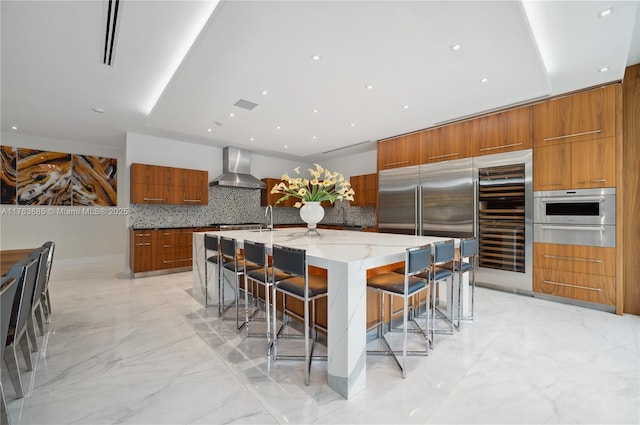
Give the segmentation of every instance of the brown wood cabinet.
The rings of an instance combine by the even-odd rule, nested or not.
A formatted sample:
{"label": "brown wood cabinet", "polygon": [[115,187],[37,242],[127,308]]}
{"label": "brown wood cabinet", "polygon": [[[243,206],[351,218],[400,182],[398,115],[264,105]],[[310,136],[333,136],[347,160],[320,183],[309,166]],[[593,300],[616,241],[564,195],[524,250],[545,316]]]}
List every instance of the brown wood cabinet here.
{"label": "brown wood cabinet", "polygon": [[293,207],[296,201],[300,201],[296,198],[291,198],[291,197],[284,201],[277,203],[276,202],[284,195],[279,193],[273,194],[271,193],[271,189],[277,184],[283,181],[278,178],[263,178],[262,181],[267,185],[266,189],[261,189],[261,206],[265,206],[270,205],[274,207]]}
{"label": "brown wood cabinet", "polygon": [[534,105],[534,146],[544,146],[550,144],[613,137],[616,133],[615,117],[616,105],[616,89],[615,84],[583,92],[554,99]]}
{"label": "brown wood cabinet", "polygon": [[466,158],[473,156],[473,148],[471,141],[473,126],[471,121],[466,121],[458,123],[423,131],[419,133],[420,137],[420,149],[419,151],[421,164]]}
{"label": "brown wood cabinet", "polygon": [[194,205],[208,205],[208,171],[195,170],[160,166],[134,163],[131,167],[131,204],[171,204]]}
{"label": "brown wood cabinet", "polygon": [[419,133],[414,133],[378,142],[377,150],[378,170],[390,169],[420,164],[419,152],[420,138]]}
{"label": "brown wood cabinet", "polygon": [[565,143],[533,148],[534,190],[580,189],[587,188],[616,187],[616,157],[615,138],[597,139],[572,143]]}
{"label": "brown wood cabinet", "polygon": [[534,243],[534,274],[533,291],[541,293],[612,306],[616,305],[616,248],[612,248],[544,243]]}
{"label": "brown wood cabinet", "polygon": [[130,267],[133,273],[147,272],[154,269],[153,240],[153,230],[132,230],[130,233]]}
{"label": "brown wood cabinet", "polygon": [[378,176],[376,172],[371,174],[359,175],[350,177],[350,183],[355,193],[354,200],[350,202],[350,206],[371,206],[375,207],[377,205],[378,187]]}
{"label": "brown wood cabinet", "polygon": [[533,107],[529,106],[510,110],[483,117],[470,121],[471,127],[472,125],[470,142],[473,150],[472,156],[478,156],[532,148],[533,142]]}

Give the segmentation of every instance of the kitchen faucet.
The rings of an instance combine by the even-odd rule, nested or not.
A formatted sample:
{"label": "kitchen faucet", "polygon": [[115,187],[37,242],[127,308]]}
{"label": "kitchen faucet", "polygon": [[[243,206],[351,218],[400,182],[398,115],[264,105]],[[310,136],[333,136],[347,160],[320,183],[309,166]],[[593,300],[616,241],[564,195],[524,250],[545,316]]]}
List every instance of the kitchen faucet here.
{"label": "kitchen faucet", "polygon": [[267,206],[265,210],[265,219],[269,213],[269,220],[267,224],[268,229],[271,231],[275,230],[274,229],[273,222],[273,208],[271,205],[267,205]]}

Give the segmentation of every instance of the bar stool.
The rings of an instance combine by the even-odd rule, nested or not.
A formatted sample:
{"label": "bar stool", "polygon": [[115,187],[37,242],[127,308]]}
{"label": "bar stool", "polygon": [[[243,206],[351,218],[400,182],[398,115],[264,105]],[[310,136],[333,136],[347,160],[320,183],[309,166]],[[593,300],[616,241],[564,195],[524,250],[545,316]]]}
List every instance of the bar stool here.
{"label": "bar stool", "polygon": [[[235,239],[220,236],[220,261],[222,265],[221,270],[222,278],[220,284],[222,287],[219,304],[223,306],[222,316],[222,320],[233,320],[233,318],[225,317],[224,312],[230,307],[224,306],[224,286],[225,282],[233,283],[235,288],[235,308],[236,312],[235,316],[237,333],[239,333],[241,328],[246,325],[246,322],[240,323],[239,303],[240,291],[240,278],[244,276],[245,268],[244,261],[238,258],[237,242]],[[227,279],[227,275],[231,273],[234,276],[233,281]],[[256,268],[256,266],[249,266],[251,269]],[[242,289],[246,292],[247,290],[246,286]]]}
{"label": "bar stool", "polygon": [[245,240],[243,245],[244,253],[244,272],[247,286],[251,282],[251,293],[254,294],[254,300],[256,308],[250,316],[249,312],[248,291],[245,291],[245,311],[246,333],[247,337],[264,337],[266,334],[255,333],[251,333],[249,327],[250,322],[256,320],[254,317],[259,310],[257,303],[259,303],[260,293],[259,287],[264,288],[264,296],[266,331],[267,345],[267,351],[268,355],[271,345],[271,334],[270,311],[272,301],[270,298],[271,287],[274,280],[284,280],[289,276],[280,272],[276,272],[274,277],[274,269],[268,265],[268,259],[266,246],[262,243]]}
{"label": "bar stool", "polygon": [[[367,279],[367,286],[380,293],[381,303],[381,320],[374,325],[378,328],[378,335],[387,347],[387,351],[366,351],[373,354],[391,354],[402,374],[402,378],[406,378],[406,355],[428,355],[429,343],[431,341],[429,317],[429,298],[427,294],[427,306],[425,314],[426,322],[423,329],[412,314],[412,320],[418,328],[416,332],[420,332],[425,340],[425,350],[415,351],[407,351],[409,308],[408,299],[421,291],[427,292],[430,286],[431,250],[430,244],[406,249],[405,255],[405,265],[403,274],[392,272],[379,274]],[[395,295],[403,298],[403,323],[402,364],[398,359],[397,355],[398,351],[393,350],[384,333],[385,319],[385,311],[384,300],[385,294],[390,295],[392,300]],[[389,332],[393,331],[391,316],[389,322]]]}
{"label": "bar stool", "polygon": [[219,249],[219,239],[217,235],[204,234],[204,254],[205,258],[204,269],[204,283],[205,307],[209,306],[208,279],[209,274],[208,267],[210,263],[213,266],[217,272],[218,301],[218,317],[222,316],[223,312],[223,304],[219,301],[224,298],[222,296],[223,287],[221,284],[221,268],[219,267],[221,260]]}
{"label": "bar stool", "polygon": [[[272,248],[273,264],[273,283],[272,287],[273,293],[273,338],[272,351],[274,361],[280,359],[292,360],[297,359],[305,359],[305,385],[309,387],[311,361],[317,338],[317,330],[319,326],[315,323],[315,300],[327,296],[327,278],[320,276],[308,274],[306,251],[302,249],[290,248],[273,244]],[[295,355],[277,355],[277,344],[280,332],[288,325],[289,316],[294,316],[304,321],[305,356]],[[303,318],[286,308],[286,296],[291,296],[302,301],[304,311]],[[283,295],[283,321],[281,329],[276,332],[276,295],[279,290]],[[309,346],[310,329],[313,329],[313,344]],[[277,272],[285,273],[287,277],[283,279],[278,277]],[[312,305],[312,313],[309,312],[309,301]],[[325,357],[316,356],[316,358],[327,358]],[[309,321],[311,316],[311,326]]]}
{"label": "bar stool", "polygon": [[[450,328],[448,331],[440,330],[434,328],[433,333],[440,333],[453,334],[454,322],[453,271],[455,252],[454,240],[447,241],[437,242],[433,245],[434,251],[433,257],[432,280],[434,283],[432,292],[433,312],[433,325],[435,328],[436,322],[436,313],[439,313],[441,317],[449,324]],[[438,283],[448,280],[447,295],[447,310],[445,315],[438,307],[439,303],[438,288]]]}
{"label": "bar stool", "polygon": [[43,304],[45,308],[46,320],[48,324],[51,319],[52,312],[51,301],[49,293],[49,284],[50,276],[52,268],[55,245],[54,241],[48,241],[43,244],[43,247],[48,248],[48,252],[46,272],[46,280],[42,292],[41,296],[43,300]]}
{"label": "bar stool", "polygon": [[[459,280],[458,291],[458,303],[457,324],[459,328],[461,318],[462,320],[474,320],[474,314],[475,280],[475,271],[477,266],[478,250],[479,250],[477,238],[467,238],[460,241],[460,251],[459,260],[454,263],[454,271],[458,273]],[[470,313],[468,317],[462,317],[461,301],[462,291],[461,292],[463,273],[470,272],[469,279],[469,285],[471,289],[471,298]]]}

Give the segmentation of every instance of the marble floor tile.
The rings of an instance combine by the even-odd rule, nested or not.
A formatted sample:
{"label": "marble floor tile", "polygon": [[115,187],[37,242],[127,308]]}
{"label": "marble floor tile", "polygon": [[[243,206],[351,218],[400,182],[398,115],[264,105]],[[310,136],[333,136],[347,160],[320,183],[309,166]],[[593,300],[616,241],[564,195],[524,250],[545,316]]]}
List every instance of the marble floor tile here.
{"label": "marble floor tile", "polygon": [[[54,314],[44,337],[39,337],[40,353],[34,354],[35,370],[23,373],[25,397],[17,400],[4,366],[2,375],[11,419],[13,424],[192,424],[246,423],[257,424],[337,423],[361,424],[388,423],[640,423],[640,317],[630,315],[625,316],[481,288],[476,290],[476,321],[463,323],[460,331],[450,335],[438,335],[428,357],[409,357],[407,379],[402,379],[391,358],[384,356],[367,356],[367,388],[348,401],[329,388],[326,381],[326,361],[313,360],[310,387],[305,387],[303,362],[287,361],[269,362],[264,338],[249,338],[235,330],[235,322],[218,320],[216,307],[205,308],[191,297],[191,272],[131,280],[119,277],[117,264],[106,261],[84,264],[54,264],[50,288]],[[251,331],[264,330],[264,324],[256,324]]]}

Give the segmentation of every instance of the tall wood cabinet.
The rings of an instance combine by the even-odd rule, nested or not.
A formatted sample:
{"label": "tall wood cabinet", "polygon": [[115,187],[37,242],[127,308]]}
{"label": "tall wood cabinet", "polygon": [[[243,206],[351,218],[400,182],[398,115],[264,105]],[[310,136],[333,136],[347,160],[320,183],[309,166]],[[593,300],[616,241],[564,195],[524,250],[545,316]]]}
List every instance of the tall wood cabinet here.
{"label": "tall wood cabinet", "polygon": [[371,174],[359,175],[350,177],[350,183],[355,193],[354,200],[350,202],[350,206],[377,206],[378,186],[378,173],[373,173]]}

